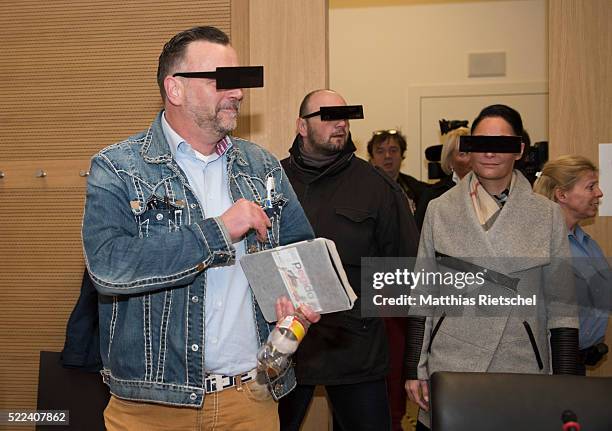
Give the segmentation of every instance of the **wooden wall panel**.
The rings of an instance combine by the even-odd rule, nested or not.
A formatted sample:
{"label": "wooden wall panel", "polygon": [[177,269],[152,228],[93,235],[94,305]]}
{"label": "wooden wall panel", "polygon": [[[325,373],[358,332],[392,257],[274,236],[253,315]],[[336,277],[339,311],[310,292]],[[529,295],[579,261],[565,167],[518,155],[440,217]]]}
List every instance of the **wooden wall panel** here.
{"label": "wooden wall panel", "polygon": [[[598,143],[612,143],[612,26],[612,2],[608,0],[550,0],[549,5],[549,130],[551,158],[568,153],[581,154],[596,162],[598,161]],[[607,256],[612,256],[612,221],[610,217],[596,217],[592,223],[587,224],[586,229],[598,242]],[[593,374],[600,375],[612,375],[612,361],[609,357]],[[608,329],[607,343],[612,347],[612,323]],[[604,199],[612,199],[612,196],[605,196]]]}
{"label": "wooden wall panel", "polygon": [[32,0],[0,2],[0,39],[3,45],[2,67],[0,118],[2,130],[0,160],[17,160],[32,157],[42,157],[67,159],[88,157],[100,148],[141,130],[148,125],[161,105],[156,79],[157,59],[164,43],[176,32],[196,25],[211,24],[230,32],[230,0],[148,2],[143,0],[111,0],[102,2],[65,0]]}
{"label": "wooden wall panel", "polygon": [[[250,21],[249,14],[250,10],[249,5],[249,0],[231,0],[231,22],[232,46],[236,49],[239,59],[240,65],[254,65],[250,63]],[[251,93],[255,91],[262,91],[256,88],[254,89],[243,89],[244,98],[241,103],[239,120],[238,118],[238,127],[234,130],[233,135],[246,139],[250,139],[250,105]],[[264,69],[264,81],[266,71]]]}
{"label": "wooden wall panel", "polygon": [[274,0],[250,0],[249,5],[249,31],[250,63],[254,65],[265,65],[265,88],[251,90],[250,99],[250,136],[253,141],[269,149],[278,157],[283,158],[288,155],[288,151],[295,135],[295,126],[299,105],[304,96],[310,91],[328,86],[328,5],[326,0],[311,0],[307,1],[293,0],[280,1]]}
{"label": "wooden wall panel", "polygon": [[0,342],[2,353],[0,357],[0,403],[2,408],[35,407],[39,350],[61,350],[64,340],[66,320],[77,299],[84,266],[81,251],[80,225],[83,205],[83,188],[73,187],[49,190],[23,189],[3,189],[0,193],[3,203],[1,211],[0,238]]}

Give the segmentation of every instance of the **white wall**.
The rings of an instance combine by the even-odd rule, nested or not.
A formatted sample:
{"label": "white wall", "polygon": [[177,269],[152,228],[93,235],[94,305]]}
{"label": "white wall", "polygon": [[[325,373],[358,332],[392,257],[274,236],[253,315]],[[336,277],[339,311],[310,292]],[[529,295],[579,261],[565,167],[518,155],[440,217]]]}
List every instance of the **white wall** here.
{"label": "white wall", "polygon": [[[374,1],[357,1],[358,7],[345,7],[347,3],[331,0],[329,15],[329,65],[330,87],[340,92],[350,104],[363,104],[366,119],[351,122],[351,129],[361,157],[367,158],[366,145],[374,129],[400,128],[408,139],[407,158],[402,166],[403,171],[419,177],[423,165],[420,149],[420,134],[415,136],[414,124],[419,121],[408,117],[416,115],[408,106],[412,88],[422,86],[452,86],[504,84],[547,82],[547,51],[546,0],[478,1],[471,2],[439,1],[434,2],[407,0],[405,5],[380,6]],[[468,78],[468,52],[506,52],[506,76],[493,78]],[[530,122],[547,124],[547,112],[542,112],[542,118],[523,118],[528,131]],[[541,135],[531,136],[533,142],[546,139],[546,127],[536,127]]]}

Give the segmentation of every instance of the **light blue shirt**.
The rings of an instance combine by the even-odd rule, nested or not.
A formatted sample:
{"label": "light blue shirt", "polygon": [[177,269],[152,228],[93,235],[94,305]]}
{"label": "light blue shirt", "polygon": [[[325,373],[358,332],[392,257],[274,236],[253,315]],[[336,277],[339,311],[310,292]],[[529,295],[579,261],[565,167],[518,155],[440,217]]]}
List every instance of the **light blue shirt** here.
{"label": "light blue shirt", "polygon": [[[249,285],[238,261],[245,253],[245,239],[234,244],[236,251],[236,264],[229,266],[206,269],[205,318],[205,372],[214,374],[235,375],[249,371],[256,367],[256,356],[258,349],[256,326],[253,316],[253,303]],[[230,195],[227,173],[227,152],[220,155],[216,153],[206,156],[196,151],[172,129],[166,120],[164,112],[162,116],[162,128],[174,158],[186,175],[189,183],[203,208],[206,217],[218,217],[234,204]]]}
{"label": "light blue shirt", "polygon": [[610,300],[612,292],[612,274],[610,267],[597,243],[576,224],[574,232],[569,231],[568,236],[572,257],[576,286],[576,291],[579,307],[580,328],[579,333],[579,348],[584,349],[603,341],[606,332],[610,307]]}

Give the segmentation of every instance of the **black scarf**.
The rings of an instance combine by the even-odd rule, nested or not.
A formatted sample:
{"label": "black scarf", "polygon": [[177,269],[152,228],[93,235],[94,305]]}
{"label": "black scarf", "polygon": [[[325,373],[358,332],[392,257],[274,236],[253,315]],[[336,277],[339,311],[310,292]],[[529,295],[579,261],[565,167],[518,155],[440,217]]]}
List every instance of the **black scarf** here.
{"label": "black scarf", "polygon": [[301,135],[296,135],[291,148],[289,151],[291,163],[295,164],[303,173],[308,173],[317,177],[325,173],[335,172],[338,168],[342,168],[354,155],[356,148],[349,133],[346,143],[342,149],[336,153],[329,156],[315,156],[305,153],[303,141]]}

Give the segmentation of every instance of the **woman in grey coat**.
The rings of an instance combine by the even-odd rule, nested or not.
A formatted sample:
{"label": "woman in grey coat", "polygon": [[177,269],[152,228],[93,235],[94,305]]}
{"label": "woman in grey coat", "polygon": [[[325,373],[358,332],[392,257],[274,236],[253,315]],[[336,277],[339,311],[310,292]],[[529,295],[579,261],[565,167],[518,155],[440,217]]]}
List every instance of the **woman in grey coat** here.
{"label": "woman in grey coat", "polygon": [[[428,205],[422,230],[417,262],[420,270],[432,273],[474,272],[481,275],[476,282],[467,287],[456,284],[418,285],[414,291],[417,302],[409,311],[406,362],[406,388],[409,398],[421,407],[418,430],[430,425],[428,379],[435,371],[535,373],[575,373],[578,341],[578,321],[571,271],[563,260],[570,257],[566,231],[559,206],[532,192],[530,184],[520,172],[513,169],[514,162],[520,158],[524,147],[520,138],[524,128],[518,111],[504,105],[492,105],[482,110],[472,125],[472,137],[462,137],[462,151],[469,150],[473,170],[455,187]],[[420,299],[433,295],[442,298],[449,293],[464,303],[462,308]],[[503,298],[514,306],[479,301],[482,294],[486,298]],[[516,305],[516,298],[530,299],[525,306]]]}

